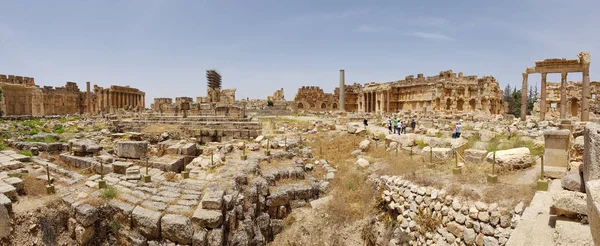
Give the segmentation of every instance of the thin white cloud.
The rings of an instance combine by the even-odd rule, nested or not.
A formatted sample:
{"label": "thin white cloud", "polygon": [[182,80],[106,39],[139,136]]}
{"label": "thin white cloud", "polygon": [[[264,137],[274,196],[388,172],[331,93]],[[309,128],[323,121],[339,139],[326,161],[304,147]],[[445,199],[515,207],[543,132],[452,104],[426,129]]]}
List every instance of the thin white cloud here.
{"label": "thin white cloud", "polygon": [[277,25],[282,27],[286,27],[292,25],[303,25],[309,23],[319,23],[333,21],[337,21],[342,20],[361,15],[369,14],[370,9],[360,9],[358,10],[349,10],[337,12],[321,13],[312,13],[303,15],[293,16],[287,19],[280,21]]}
{"label": "thin white cloud", "polygon": [[354,29],[355,32],[372,33],[376,33],[381,32],[385,30],[385,28],[381,27],[374,26],[370,25],[360,25]]}
{"label": "thin white cloud", "polygon": [[434,40],[453,41],[455,41],[455,39],[446,35],[440,33],[426,32],[415,32],[411,33],[407,33],[407,35],[421,38],[425,39]]}

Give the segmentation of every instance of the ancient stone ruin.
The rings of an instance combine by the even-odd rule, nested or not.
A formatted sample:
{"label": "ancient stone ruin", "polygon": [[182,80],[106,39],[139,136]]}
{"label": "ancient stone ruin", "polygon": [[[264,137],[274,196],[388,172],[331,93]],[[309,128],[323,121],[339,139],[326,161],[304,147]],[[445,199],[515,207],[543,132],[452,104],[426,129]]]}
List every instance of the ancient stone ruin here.
{"label": "ancient stone ruin", "polygon": [[0,87],[3,91],[3,96],[0,102],[0,108],[7,116],[29,115],[34,116],[55,115],[78,114],[88,113],[92,114],[107,113],[113,113],[121,109],[144,108],[145,93],[138,89],[127,86],[117,86],[113,85],[107,89],[94,85],[93,92],[90,87],[90,82],[86,83],[87,88],[85,92],[80,91],[75,82],[66,82],[65,87],[58,87],[54,88],[49,86],[40,87],[35,85],[34,78],[10,75],[0,75]]}
{"label": "ancient stone ruin", "polygon": [[411,75],[402,80],[382,83],[372,82],[363,84],[344,85],[344,70],[340,70],[340,83],[344,93],[340,93],[340,87],[336,88],[333,94],[324,93],[318,86],[306,86],[299,89],[294,100],[298,109],[320,111],[338,110],[343,99],[344,110],[350,112],[381,113],[395,113],[403,111],[424,112],[438,112],[446,114],[474,113],[493,114],[503,114],[502,93],[494,77],[486,76],[479,78],[475,76],[464,76],[460,73],[456,74],[450,70],[441,72],[436,76],[425,77],[419,73],[416,78]]}

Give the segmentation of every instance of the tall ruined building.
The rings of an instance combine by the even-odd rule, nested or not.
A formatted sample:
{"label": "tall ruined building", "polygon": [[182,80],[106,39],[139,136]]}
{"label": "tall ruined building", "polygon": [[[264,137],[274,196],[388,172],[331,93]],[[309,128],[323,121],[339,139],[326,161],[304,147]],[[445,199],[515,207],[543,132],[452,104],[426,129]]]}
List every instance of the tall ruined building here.
{"label": "tall ruined building", "polygon": [[208,88],[215,89],[220,89],[221,87],[221,76],[217,71],[213,70],[207,70],[207,76]]}

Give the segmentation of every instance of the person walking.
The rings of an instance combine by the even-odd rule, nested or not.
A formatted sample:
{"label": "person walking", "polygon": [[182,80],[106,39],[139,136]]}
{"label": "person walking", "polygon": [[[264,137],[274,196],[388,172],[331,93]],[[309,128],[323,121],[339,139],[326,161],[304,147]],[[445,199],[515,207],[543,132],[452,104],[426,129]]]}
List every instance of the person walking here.
{"label": "person walking", "polygon": [[410,122],[411,128],[413,132],[414,133],[416,125],[416,123],[414,119],[412,119],[411,124]]}
{"label": "person walking", "polygon": [[396,133],[396,131],[399,135],[398,122],[397,118],[394,118],[393,126],[394,128],[394,132],[392,133]]}
{"label": "person walking", "polygon": [[459,138],[460,138],[462,129],[462,123],[460,122],[458,122],[456,126],[456,136],[454,137]]}
{"label": "person walking", "polygon": [[405,121],[403,121],[402,127],[402,131],[405,135],[406,134],[407,122]]}
{"label": "person walking", "polygon": [[387,125],[388,123],[389,134],[390,134],[394,133],[392,131],[393,124],[392,126],[392,120],[393,119],[389,118],[388,119]]}
{"label": "person walking", "polygon": [[453,140],[456,136],[456,123],[453,123],[451,127],[452,133],[451,139],[452,138]]}
{"label": "person walking", "polygon": [[369,126],[368,125],[368,121],[367,117],[365,117],[363,122],[365,127]]}
{"label": "person walking", "polygon": [[511,129],[509,124],[507,127],[507,131],[508,139],[509,141],[511,137]]}

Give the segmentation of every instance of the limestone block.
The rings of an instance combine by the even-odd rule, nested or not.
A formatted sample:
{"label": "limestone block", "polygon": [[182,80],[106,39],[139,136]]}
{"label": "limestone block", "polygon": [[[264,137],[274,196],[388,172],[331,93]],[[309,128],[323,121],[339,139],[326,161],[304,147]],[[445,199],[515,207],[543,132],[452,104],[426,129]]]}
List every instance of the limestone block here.
{"label": "limestone block", "polygon": [[487,151],[485,150],[470,149],[466,149],[465,151],[464,149],[464,158],[467,163],[474,164],[480,164],[484,159],[487,155]]}
{"label": "limestone block", "polygon": [[2,180],[4,182],[14,187],[19,195],[24,193],[24,187],[23,180],[19,179],[21,178],[14,177],[10,177]]}
{"label": "limestone block", "polygon": [[94,207],[88,204],[81,204],[75,208],[76,215],[75,217],[78,222],[84,227],[87,227],[94,224],[97,221],[98,217],[98,210]]}
{"label": "limestone block", "polygon": [[149,239],[155,239],[160,237],[160,222],[162,215],[160,212],[158,212],[144,208],[140,206],[136,206],[132,212],[132,218],[133,226],[144,236]]}
{"label": "limestone block", "polygon": [[600,125],[591,123],[586,125],[584,132],[584,138],[585,142],[584,151],[584,156],[583,175],[585,183],[596,179],[600,179]]}
{"label": "limestone block", "polygon": [[172,214],[166,214],[161,219],[161,233],[162,237],[171,241],[181,244],[188,244],[192,243],[192,239],[194,232],[191,220],[185,216]]}
{"label": "limestone block", "polygon": [[582,176],[579,171],[579,170],[574,168],[570,171],[562,178],[562,182],[561,183],[563,188],[567,190],[574,191],[583,192],[584,188],[582,184]]}
{"label": "limestone block", "polygon": [[220,229],[215,229],[208,231],[207,240],[207,245],[210,246],[219,246],[224,245],[224,234],[223,229],[219,228]]}
{"label": "limestone block", "polygon": [[118,162],[113,162],[112,165],[113,171],[118,174],[126,174],[128,168],[132,166],[133,164],[132,162],[128,162],[116,161]]}
{"label": "limestone block", "polygon": [[0,194],[2,194],[7,197],[13,202],[17,200],[17,192],[16,188],[3,182],[0,182]]}
{"label": "limestone block", "polygon": [[568,159],[569,143],[570,131],[565,129],[566,130],[548,130],[544,131],[545,149],[544,157],[545,165],[552,166],[566,167],[568,164]]}
{"label": "limestone block", "polygon": [[401,147],[411,147],[415,145],[415,142],[416,134],[410,133],[406,134],[400,135],[395,134],[391,134],[386,136],[386,140],[389,141],[398,143]]}
{"label": "limestone block", "polygon": [[370,141],[367,139],[364,140],[359,143],[359,149],[362,151],[366,151],[368,150],[370,145]]}
{"label": "limestone block", "polygon": [[95,153],[100,151],[103,147],[88,139],[72,139],[68,141],[68,145],[70,150],[75,152],[86,153]]}
{"label": "limestone block", "polygon": [[147,150],[148,146],[148,142],[144,141],[122,141],[117,143],[117,154],[119,157],[126,158],[130,158],[139,159],[145,157],[146,155]]}
{"label": "limestone block", "polygon": [[223,198],[224,192],[221,190],[216,190],[210,191],[212,190],[207,190],[204,195],[201,201],[201,207],[205,209],[221,210],[223,202]]}
{"label": "limestone block", "polygon": [[206,228],[215,228],[219,227],[222,223],[223,216],[220,210],[210,210],[202,208],[199,205],[198,207],[195,211],[191,219],[193,224],[199,227]]}
{"label": "limestone block", "polygon": [[5,207],[4,206],[0,206],[0,239],[3,239],[11,235],[12,231],[11,220],[9,213]]}
{"label": "limestone block", "polygon": [[583,193],[564,190],[556,193],[552,196],[552,207],[558,215],[563,215],[569,217],[574,217],[578,215],[586,215],[587,213],[586,194]]}
{"label": "limestone block", "polygon": [[131,204],[126,202],[122,202],[118,200],[114,199],[113,199],[109,202],[109,206],[110,206],[117,211],[112,215],[113,220],[118,223],[122,226],[124,226],[129,229],[131,226],[132,222],[131,215],[134,208],[134,205]]}
{"label": "limestone block", "polygon": [[586,191],[587,195],[586,202],[588,219],[591,233],[593,237],[594,243],[596,245],[600,245],[600,180],[596,179],[598,180],[594,180],[586,182]]}
{"label": "limestone block", "polygon": [[78,244],[81,245],[86,245],[94,236],[95,230],[95,226],[93,225],[87,226],[83,226],[79,224],[75,227],[75,238]]}
{"label": "limestone block", "polygon": [[166,172],[176,172],[178,173],[184,170],[184,156],[172,155],[163,155],[165,156],[157,157],[151,157],[148,162],[148,163],[151,167],[159,169]]}
{"label": "limestone block", "polygon": [[0,194],[0,206],[5,207],[7,210],[10,215],[12,212],[12,201],[6,196],[2,194]]}
{"label": "limestone block", "polygon": [[[506,150],[496,151],[496,164],[502,166],[517,168],[525,168],[531,166],[533,162],[529,149],[525,147],[515,148]],[[486,158],[489,163],[493,162],[493,153],[489,152]]]}

